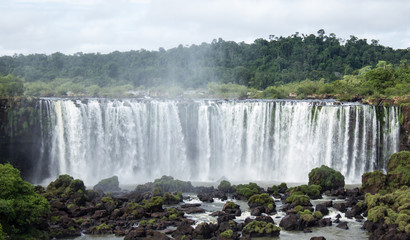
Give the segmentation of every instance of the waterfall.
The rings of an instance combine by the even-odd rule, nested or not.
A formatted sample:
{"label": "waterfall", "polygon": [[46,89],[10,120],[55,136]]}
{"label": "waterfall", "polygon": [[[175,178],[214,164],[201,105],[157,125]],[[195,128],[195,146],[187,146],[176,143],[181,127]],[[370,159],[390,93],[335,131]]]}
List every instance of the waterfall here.
{"label": "waterfall", "polygon": [[354,103],[341,103],[333,101],[255,100],[240,101],[208,100],[84,99],[40,99],[42,115],[46,120],[42,121],[43,134],[41,156],[39,163],[47,163],[46,172],[42,170],[38,179],[46,177],[54,179],[61,174],[68,174],[84,180],[88,184],[94,184],[104,178],[117,175],[122,183],[146,182],[167,174],[179,179],[199,181],[215,181],[223,177],[233,181],[254,181],[307,182],[309,170],[324,164],[341,172],[349,183],[359,183],[364,172],[376,169],[385,170],[388,157],[399,149],[399,109],[395,107],[379,107]]}

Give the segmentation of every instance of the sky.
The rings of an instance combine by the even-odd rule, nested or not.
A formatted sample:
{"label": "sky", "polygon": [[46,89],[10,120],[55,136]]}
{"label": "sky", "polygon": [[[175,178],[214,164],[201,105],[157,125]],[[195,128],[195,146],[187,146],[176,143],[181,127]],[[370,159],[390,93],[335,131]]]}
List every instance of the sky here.
{"label": "sky", "polygon": [[1,0],[0,9],[0,56],[6,55],[39,53],[50,54],[58,51],[65,54],[84,53],[109,53],[114,51],[147,50],[157,50],[161,47],[167,49],[173,48],[179,45],[188,46],[194,44],[209,43],[219,38],[229,41],[252,43],[257,38],[269,39],[269,35],[282,36],[289,36],[297,32],[307,34],[317,34],[318,29],[324,29],[328,36],[331,32],[341,39],[349,39],[351,35],[369,40],[379,40],[379,44],[397,49],[405,49],[410,47],[410,0],[405,0]]}

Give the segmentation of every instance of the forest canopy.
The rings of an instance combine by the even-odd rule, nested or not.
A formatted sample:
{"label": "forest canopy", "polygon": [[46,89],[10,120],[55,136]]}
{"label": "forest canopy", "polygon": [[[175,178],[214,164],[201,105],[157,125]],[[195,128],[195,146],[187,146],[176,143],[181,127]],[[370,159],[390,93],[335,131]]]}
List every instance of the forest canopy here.
{"label": "forest canopy", "polygon": [[[108,54],[90,53],[77,53],[69,56],[58,52],[50,55],[40,54],[5,56],[0,58],[0,96],[25,94],[31,96],[64,96],[68,95],[87,96],[121,96],[132,90],[147,89],[172,92],[172,95],[177,95],[185,89],[207,88],[214,92],[218,92],[216,83],[222,90],[231,87],[242,93],[247,92],[255,92],[265,90],[263,94],[259,93],[258,97],[286,97],[281,88],[288,88],[292,93],[296,90],[304,96],[315,93],[370,95],[375,94],[408,94],[409,72],[407,65],[410,60],[409,49],[394,49],[379,45],[377,40],[369,41],[352,36],[347,40],[338,38],[332,33],[327,36],[322,28],[317,33],[308,35],[296,33],[287,37],[270,36],[269,40],[257,39],[252,43],[225,41],[221,39],[199,45],[180,46],[167,50],[161,48],[157,51],[140,50],[125,52],[113,52]],[[235,85],[245,86],[249,91]],[[22,91],[21,82],[25,83]],[[17,88],[10,91],[10,86]],[[357,86],[364,89],[358,91]],[[401,86],[396,89],[397,83]]]}

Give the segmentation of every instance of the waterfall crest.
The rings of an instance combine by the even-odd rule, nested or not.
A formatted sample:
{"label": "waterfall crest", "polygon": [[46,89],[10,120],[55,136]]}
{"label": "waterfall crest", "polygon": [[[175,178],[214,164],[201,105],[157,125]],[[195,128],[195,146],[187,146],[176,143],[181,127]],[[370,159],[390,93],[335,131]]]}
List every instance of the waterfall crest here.
{"label": "waterfall crest", "polygon": [[399,109],[395,107],[379,107],[354,103],[340,103],[332,101],[267,101],[261,100],[247,101],[197,100],[86,99],[79,100],[64,99],[40,99],[41,111],[48,121],[43,121],[42,158],[38,162],[47,164],[47,169],[40,173],[54,179],[61,174],[68,174],[84,180],[87,184],[94,184],[103,178],[117,175],[122,183],[146,182],[167,174],[179,179],[201,181],[214,181],[224,177],[232,181],[257,181],[306,182],[309,170],[324,164],[341,172],[349,183],[360,183],[362,173],[376,169],[385,170],[389,155],[398,151],[399,139]]}

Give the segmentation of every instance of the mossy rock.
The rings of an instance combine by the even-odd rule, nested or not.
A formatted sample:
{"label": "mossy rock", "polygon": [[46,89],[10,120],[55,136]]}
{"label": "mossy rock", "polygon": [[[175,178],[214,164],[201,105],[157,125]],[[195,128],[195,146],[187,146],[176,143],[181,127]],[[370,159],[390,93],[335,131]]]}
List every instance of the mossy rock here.
{"label": "mossy rock", "polygon": [[365,195],[365,199],[364,204],[368,207],[368,211],[367,220],[374,223],[387,224],[397,224],[397,229],[402,232],[406,232],[407,227],[410,223],[410,188],[404,185],[403,187],[390,193],[382,195],[383,194],[377,194],[373,195],[368,193]]}
{"label": "mossy rock", "polygon": [[251,182],[252,183],[247,184],[243,184],[235,185],[234,188],[237,194],[247,199],[249,199],[252,195],[260,193],[261,187],[256,184]]}
{"label": "mossy rock", "polygon": [[144,208],[146,211],[151,213],[156,212],[162,212],[163,210],[162,206],[163,204],[163,198],[161,197],[153,197],[148,201],[144,200],[143,202],[144,204]]}
{"label": "mossy rock", "polygon": [[321,186],[312,184],[314,185],[302,185],[287,189],[287,193],[288,191],[289,195],[292,195],[293,192],[301,192],[306,195],[310,197],[312,199],[317,199],[321,198]]}
{"label": "mossy rock", "polygon": [[290,197],[289,196],[286,200],[286,202],[291,204],[291,206],[299,206],[297,205],[306,206],[311,206],[310,200],[309,196],[306,195],[301,192],[293,192]]}
{"label": "mossy rock", "polygon": [[176,179],[170,176],[163,176],[159,179],[155,179],[153,183],[153,187],[159,187],[161,188],[163,192],[179,192],[177,191],[184,192],[189,192],[193,190],[194,188],[191,183],[192,182],[188,182]]}
{"label": "mossy rock", "polygon": [[217,189],[225,193],[229,193],[233,192],[233,187],[232,187],[230,182],[226,180],[222,180],[218,186]]}
{"label": "mossy rock", "polygon": [[377,170],[375,170],[377,171],[364,173],[362,176],[362,186],[361,188],[363,192],[368,193],[374,194],[378,192],[379,190],[384,189],[385,189],[386,185],[386,179],[387,181],[386,175],[385,175],[381,172]]}
{"label": "mossy rock", "polygon": [[163,196],[164,205],[165,204],[169,205],[173,204],[177,204],[184,201],[183,200],[182,193],[180,192],[175,192],[171,194],[171,193],[166,192]]}
{"label": "mossy rock", "polygon": [[267,206],[270,204],[274,204],[274,200],[266,193],[261,193],[263,194],[256,194],[250,197],[248,201],[248,204],[250,208],[256,207],[259,206]]}
{"label": "mossy rock", "polygon": [[243,229],[242,232],[245,236],[254,237],[275,237],[279,236],[280,232],[280,227],[276,226],[272,223],[268,223],[264,221],[260,221],[254,220],[246,225]]}
{"label": "mossy rock", "polygon": [[317,185],[321,186],[321,192],[323,192],[329,190],[335,190],[341,188],[345,186],[344,176],[339,172],[331,168],[324,165],[321,166],[321,167],[313,169],[309,174],[309,180],[308,185]]}
{"label": "mossy rock", "polygon": [[387,168],[388,172],[390,172],[396,170],[399,168],[404,167],[408,169],[410,168],[410,151],[403,151],[396,153],[392,154],[389,160]]}
{"label": "mossy rock", "polygon": [[390,157],[388,165],[387,182],[388,188],[391,190],[397,189],[403,186],[410,186],[410,152],[408,151],[403,151],[394,154]]}
{"label": "mossy rock", "polygon": [[96,184],[93,188],[93,190],[97,191],[108,192],[116,192],[121,191],[121,188],[119,186],[119,181],[117,176],[114,176],[109,178],[103,179]]}

